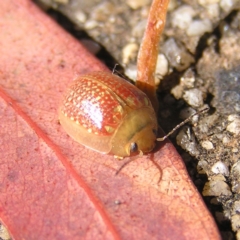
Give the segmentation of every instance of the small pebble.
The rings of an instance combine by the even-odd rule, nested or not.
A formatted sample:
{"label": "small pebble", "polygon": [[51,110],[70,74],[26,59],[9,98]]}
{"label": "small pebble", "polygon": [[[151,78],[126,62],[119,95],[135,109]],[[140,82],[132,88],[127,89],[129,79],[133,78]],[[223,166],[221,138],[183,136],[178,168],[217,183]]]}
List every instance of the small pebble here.
{"label": "small pebble", "polygon": [[136,81],[137,77],[137,66],[132,64],[129,64],[125,70],[125,74],[131,79],[134,81]]}
{"label": "small pebble", "polygon": [[130,61],[135,59],[137,55],[138,49],[138,44],[134,43],[129,43],[126,45],[125,46],[122,51],[122,60],[123,64],[128,64]]}
{"label": "small pebble", "polygon": [[90,20],[86,21],[86,22],[84,26],[85,26],[85,29],[89,30],[93,29],[99,25],[97,21],[93,20]]}
{"label": "small pebble", "polygon": [[104,1],[96,5],[92,10],[90,16],[91,14],[91,19],[92,19],[98,22],[104,22],[109,20],[109,18],[113,13],[115,9],[115,5],[112,3],[108,1]]}
{"label": "small pebble", "polygon": [[234,181],[231,182],[232,188],[232,192],[239,194],[240,194],[240,183],[239,182],[234,180]]}
{"label": "small pebble", "polygon": [[79,10],[75,12],[75,16],[77,20],[81,23],[85,23],[87,19],[87,17],[85,13],[80,10]]}
{"label": "small pebble", "polygon": [[236,193],[240,193],[240,161],[237,162],[232,166],[231,171],[231,176],[232,180],[231,183],[232,187],[232,191]]}
{"label": "small pebble", "polygon": [[188,90],[184,93],[183,98],[189,105],[195,108],[199,107],[203,105],[203,96],[202,92],[198,89],[191,89],[189,90]]}
{"label": "small pebble", "polygon": [[224,180],[213,179],[206,183],[203,189],[203,196],[219,196],[223,195],[226,196],[230,196],[232,194],[229,187],[226,182],[222,181]]}
{"label": "small pebble", "polygon": [[183,127],[178,134],[176,138],[177,144],[187,151],[193,156],[197,156],[199,153],[193,134],[191,134],[190,129],[186,127]]}
{"label": "small pebble", "polygon": [[129,7],[133,9],[134,9],[134,10],[139,8],[150,4],[151,0],[127,0],[126,2]]}
{"label": "small pebble", "polygon": [[215,136],[220,140],[221,140],[226,136],[222,133],[216,133]]}
{"label": "small pebble", "polygon": [[240,133],[240,116],[233,114],[234,115],[229,115],[228,117],[228,121],[232,122],[229,125],[228,123],[227,130],[228,131],[236,135],[239,135]]}
{"label": "small pebble", "polygon": [[226,145],[230,142],[230,138],[226,136],[225,135],[222,139],[222,143],[225,145]]}
{"label": "small pebble", "polygon": [[207,171],[209,167],[208,165],[209,165],[207,161],[203,160],[199,161],[197,166],[197,170],[199,174],[206,174]]}
{"label": "small pebble", "polygon": [[223,10],[223,11],[227,12],[231,10],[231,9],[238,0],[221,0],[220,2],[220,6]]}
{"label": "small pebble", "polygon": [[203,20],[195,20],[191,22],[187,30],[187,35],[190,36],[198,36],[202,35],[207,32],[211,32],[213,27],[212,28],[212,24],[210,20],[209,19],[205,19]]}
{"label": "small pebble", "polygon": [[196,14],[194,10],[191,6],[187,5],[183,5],[175,10],[172,15],[171,22],[173,27],[177,27],[181,29],[187,29],[192,21],[192,19],[195,15]]}
{"label": "small pebble", "polygon": [[147,24],[147,20],[145,19],[142,20],[136,24],[137,25],[133,27],[132,32],[132,36],[136,38],[142,38],[143,35]]}
{"label": "small pebble", "polygon": [[215,3],[211,4],[210,4],[206,6],[207,10],[208,13],[210,17],[214,18],[218,18],[220,13],[220,11],[219,4]]}
{"label": "small pebble", "polygon": [[213,143],[207,140],[206,141],[202,141],[201,144],[202,147],[207,150],[211,150],[214,149]]}
{"label": "small pebble", "polygon": [[170,0],[168,6],[168,12],[170,12],[174,10],[178,5],[178,4],[177,0]]}
{"label": "small pebble", "polygon": [[238,153],[239,149],[238,151],[238,148],[232,148],[232,153]]}
{"label": "small pebble", "polygon": [[231,169],[231,173],[234,177],[239,178],[240,178],[240,161],[237,162],[233,165]]}
{"label": "small pebble", "polygon": [[232,216],[231,219],[231,223],[233,231],[238,231],[240,228],[240,215],[238,214],[236,214]]}
{"label": "small pebble", "polygon": [[183,98],[182,97],[184,88],[183,90],[183,86],[179,85],[174,86],[171,90],[171,94],[177,99]]}
{"label": "small pebble", "polygon": [[162,48],[162,51],[168,60],[169,63],[171,67],[173,67],[180,71],[182,71],[188,68],[193,61],[194,63],[194,58],[188,53],[184,47],[176,43],[177,42],[173,39],[175,38],[169,38],[164,44]]}
{"label": "small pebble", "polygon": [[208,4],[219,3],[220,0],[198,0],[198,3],[203,6],[208,5]]}
{"label": "small pebble", "polygon": [[0,239],[3,240],[11,240],[12,239],[6,227],[0,223]]}
{"label": "small pebble", "polygon": [[236,239],[239,240],[240,240],[240,230],[238,230],[236,234]]}
{"label": "small pebble", "polygon": [[165,56],[164,54],[159,54],[158,56],[156,68],[156,73],[155,71],[156,76],[161,78],[167,74],[168,72],[168,61]]}
{"label": "small pebble", "polygon": [[119,200],[115,200],[114,203],[116,205],[121,205],[122,202]]}
{"label": "small pebble", "polygon": [[217,174],[221,174],[225,176],[229,176],[229,172],[228,168],[225,163],[224,163],[220,161],[217,162],[213,165],[211,169],[213,173]]}
{"label": "small pebble", "polygon": [[192,69],[190,68],[186,70],[183,75],[180,79],[180,83],[181,85],[189,88],[193,88],[194,87],[195,79],[195,75]]}
{"label": "small pebble", "polygon": [[228,117],[228,121],[240,121],[240,116],[235,114],[230,115]]}
{"label": "small pebble", "polygon": [[232,208],[233,214],[240,214],[240,200],[236,201],[235,201]]}

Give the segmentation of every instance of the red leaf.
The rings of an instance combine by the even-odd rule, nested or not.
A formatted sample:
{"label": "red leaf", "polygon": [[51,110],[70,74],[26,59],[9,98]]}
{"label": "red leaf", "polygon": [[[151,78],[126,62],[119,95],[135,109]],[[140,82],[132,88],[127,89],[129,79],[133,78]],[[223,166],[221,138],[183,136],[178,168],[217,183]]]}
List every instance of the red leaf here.
{"label": "red leaf", "polygon": [[[207,210],[200,196],[187,175],[185,167],[172,145],[168,142],[164,143],[152,156],[154,160],[163,169],[161,173],[147,156],[138,159],[127,166],[119,175],[115,177],[115,172],[123,164],[110,156],[102,155],[87,149],[70,139],[58,123],[57,110],[61,97],[67,86],[77,74],[83,73],[94,70],[107,70],[104,66],[92,56],[72,37],[64,31],[29,1],[25,0],[9,0],[1,2],[0,15],[0,30],[1,34],[0,45],[0,116],[1,120],[0,131],[1,136],[0,155],[0,185],[1,189],[0,200],[0,217],[15,239],[159,239],[220,239],[219,235],[214,222]],[[158,185],[159,174],[162,174],[162,179]]]}

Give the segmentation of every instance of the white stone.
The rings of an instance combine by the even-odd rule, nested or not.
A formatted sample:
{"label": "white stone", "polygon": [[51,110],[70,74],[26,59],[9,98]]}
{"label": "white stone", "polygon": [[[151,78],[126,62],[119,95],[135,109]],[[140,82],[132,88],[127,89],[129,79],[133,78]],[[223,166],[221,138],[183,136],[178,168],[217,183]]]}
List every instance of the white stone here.
{"label": "white stone", "polygon": [[177,44],[174,38],[170,37],[163,45],[162,47],[162,51],[165,55],[168,60],[169,63],[171,63],[171,67],[174,67],[179,71],[185,70],[194,60],[191,54],[189,54],[186,50],[181,44]]}
{"label": "white stone", "polygon": [[90,19],[94,20],[99,23],[100,22],[110,21],[109,20],[110,16],[111,16],[115,15],[113,14],[115,10],[115,6],[112,2],[108,1],[99,1],[99,4],[98,4],[91,10],[89,15]]}
{"label": "white stone", "polygon": [[93,20],[90,20],[85,23],[85,28],[89,30],[92,29],[93,29],[99,25],[97,21]]}
{"label": "white stone", "polygon": [[5,239],[3,240],[11,239],[12,239],[12,238],[9,233],[6,227],[2,224],[0,224],[0,239]]}
{"label": "white stone", "polygon": [[231,9],[235,3],[236,2],[240,0],[221,0],[220,2],[220,6],[223,10],[223,11],[227,12],[231,10]]}
{"label": "white stone", "polygon": [[222,139],[223,144],[227,145],[230,141],[230,138],[226,136],[225,135]]}
{"label": "white stone", "polygon": [[168,12],[170,12],[174,10],[178,5],[177,0],[170,0],[168,6]]}
{"label": "white stone", "polygon": [[195,79],[195,75],[192,69],[190,67],[189,70],[188,68],[180,79],[180,83],[182,86],[186,86],[188,88],[192,88],[194,87]]}
{"label": "white stone", "polygon": [[239,201],[235,201],[232,208],[233,213],[235,213],[240,214],[240,201],[238,200]]}
{"label": "white stone", "polygon": [[158,56],[156,68],[156,72],[155,72],[157,76],[160,76],[160,78],[164,76],[168,73],[168,61],[165,56],[164,54],[159,54]]}
{"label": "white stone", "polygon": [[79,9],[76,13],[75,11],[75,16],[78,21],[82,23],[85,23],[87,19],[87,17],[85,13],[80,10]]}
{"label": "white stone", "polygon": [[238,230],[236,234],[236,239],[239,240],[240,240],[240,230]]}
{"label": "white stone", "polygon": [[181,85],[177,85],[175,86],[171,89],[171,93],[176,99],[180,99],[182,97],[183,91],[184,90],[182,86]]}
{"label": "white stone", "polygon": [[236,114],[232,114],[228,116],[228,121],[232,121],[230,122],[238,120],[240,121],[240,116]]}
{"label": "white stone", "polygon": [[232,148],[232,153],[238,153],[238,148]]}
{"label": "white stone", "polygon": [[188,90],[184,93],[183,98],[190,106],[195,107],[199,107],[203,105],[203,96],[202,92],[198,89],[191,89],[189,90]]}
{"label": "white stone", "polygon": [[135,81],[136,81],[137,77],[137,69],[136,65],[131,65],[132,64],[128,65],[128,66],[125,70],[125,74],[131,79]]}
{"label": "white stone", "polygon": [[220,195],[228,196],[232,195],[232,194],[229,187],[224,181],[220,180],[211,180],[205,184],[203,191],[203,196],[222,196]]}
{"label": "white stone", "polygon": [[214,149],[213,143],[211,141],[205,140],[207,141],[202,141],[201,144],[201,146],[207,150],[208,150]]}
{"label": "white stone", "polygon": [[171,22],[173,26],[173,27],[177,27],[181,29],[187,29],[190,24],[192,21],[192,19],[195,15],[196,14],[194,10],[191,6],[187,5],[184,5],[180,7],[173,12]]}
{"label": "white stone", "polygon": [[235,177],[239,178],[240,176],[240,161],[238,162],[237,162],[232,166],[231,170],[231,174]]}
{"label": "white stone", "polygon": [[229,172],[228,168],[225,163],[221,162],[223,161],[219,161],[217,162],[213,165],[211,169],[213,173],[217,174],[221,174],[225,176],[229,176]]}
{"label": "white stone", "polygon": [[122,51],[122,58],[123,64],[127,64],[132,60],[134,60],[137,56],[138,48],[138,44],[136,43],[129,43],[126,45],[125,46]]}
{"label": "white stone", "polygon": [[204,6],[210,4],[217,3],[221,0],[198,0],[198,2],[199,4]]}
{"label": "white stone", "polygon": [[229,124],[228,125],[226,129],[228,131],[236,135],[239,135],[240,133],[240,117],[238,115],[232,114],[234,115],[229,115],[228,117],[228,121],[232,122]]}
{"label": "white stone", "polygon": [[232,216],[231,219],[231,223],[233,231],[237,231],[240,230],[240,215],[238,214],[236,214]]}
{"label": "white stone", "polygon": [[129,7],[133,9],[137,9],[139,8],[150,4],[150,0],[127,0],[126,2]]}
{"label": "white stone", "polygon": [[176,138],[176,140],[177,144],[187,151],[193,156],[195,156],[199,154],[199,152],[197,148],[196,142],[193,134],[191,134],[190,129],[186,127],[183,127],[179,132]]}
{"label": "white stone", "polygon": [[206,174],[207,170],[208,172],[209,167],[208,166],[208,162],[204,160],[200,160],[202,161],[199,161],[197,166],[197,170],[199,174]]}
{"label": "white stone", "polygon": [[210,20],[209,19],[206,19],[202,20],[195,20],[191,22],[187,30],[187,35],[190,36],[198,36],[202,35],[207,32],[211,32],[212,30],[212,24]]}
{"label": "white stone", "polygon": [[211,4],[210,4],[206,6],[207,11],[210,16],[214,18],[215,18],[219,17],[220,11],[220,9],[219,4],[215,3]]}

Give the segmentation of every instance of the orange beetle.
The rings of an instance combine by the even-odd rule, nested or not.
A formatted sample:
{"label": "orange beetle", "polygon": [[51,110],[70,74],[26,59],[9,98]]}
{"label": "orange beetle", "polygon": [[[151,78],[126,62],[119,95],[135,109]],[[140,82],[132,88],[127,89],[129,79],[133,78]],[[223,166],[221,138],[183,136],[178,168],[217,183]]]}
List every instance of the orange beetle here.
{"label": "orange beetle", "polygon": [[120,158],[130,156],[139,153],[148,153],[154,148],[158,126],[155,112],[148,97],[139,89],[125,80],[108,72],[94,72],[79,77],[72,83],[67,92],[59,109],[59,119],[61,124],[67,133],[75,140],[86,147],[105,154],[112,154]]}

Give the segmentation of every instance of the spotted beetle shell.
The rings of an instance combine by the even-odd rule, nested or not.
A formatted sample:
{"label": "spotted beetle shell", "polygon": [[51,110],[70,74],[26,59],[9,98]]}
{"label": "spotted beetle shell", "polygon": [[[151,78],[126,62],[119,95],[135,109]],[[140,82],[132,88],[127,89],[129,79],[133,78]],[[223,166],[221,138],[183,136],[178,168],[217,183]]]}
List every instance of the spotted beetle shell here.
{"label": "spotted beetle shell", "polygon": [[105,72],[94,72],[79,77],[75,79],[67,91],[59,110],[59,119],[61,124],[67,133],[75,140],[81,144],[98,152],[115,155],[119,157],[129,156],[136,151],[148,152],[152,150],[155,145],[157,126],[157,122],[155,113],[149,100],[145,94],[136,87],[125,80],[111,73]]}

